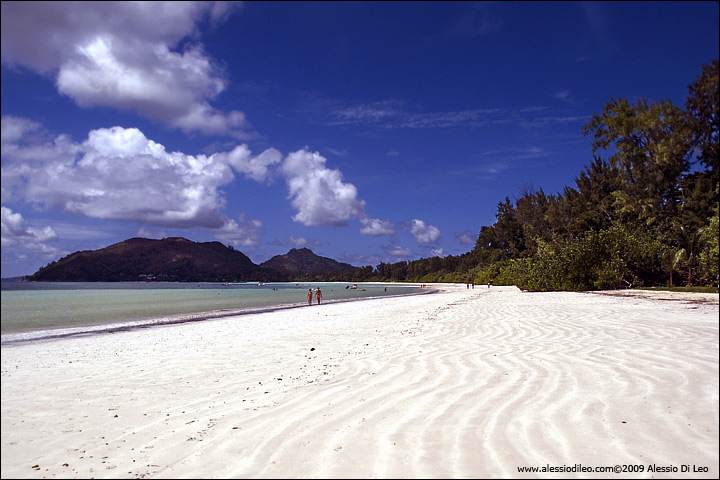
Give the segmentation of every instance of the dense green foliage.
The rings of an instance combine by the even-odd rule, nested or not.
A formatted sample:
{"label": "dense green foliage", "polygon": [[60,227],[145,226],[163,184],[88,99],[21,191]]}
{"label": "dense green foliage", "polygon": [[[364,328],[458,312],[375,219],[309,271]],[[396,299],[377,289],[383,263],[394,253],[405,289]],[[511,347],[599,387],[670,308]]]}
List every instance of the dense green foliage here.
{"label": "dense green foliage", "polygon": [[640,287],[635,290],[641,290],[654,291],[660,291],[667,292],[665,291],[686,293],[688,292],[701,293],[718,293],[718,286],[701,286],[671,287],[666,287]]}
{"label": "dense green foliage", "polygon": [[280,255],[260,265],[255,265],[247,256],[231,247],[227,247],[218,242],[194,242],[178,236],[160,240],[137,238],[130,239],[98,250],[76,252],[46,266],[26,279],[30,281],[70,281],[74,282],[155,281],[200,282],[217,282],[319,280],[329,273],[352,272],[356,270],[352,265],[338,262],[332,259],[316,255],[309,249],[293,249],[284,255]]}
{"label": "dense green foliage", "polygon": [[356,269],[352,265],[338,262],[330,258],[319,256],[315,254],[308,248],[301,248],[299,249],[291,249],[287,254],[274,256],[269,260],[260,264],[259,266],[267,269],[286,272],[291,276],[299,274],[313,274],[317,272],[337,272]]}
{"label": "dense green foliage", "polygon": [[714,60],[688,88],[689,93],[684,110],[668,101],[613,99],[583,127],[582,133],[592,138],[593,159],[575,180],[576,186],[554,195],[526,188],[513,203],[508,197],[498,205],[495,225],[481,227],[474,250],[463,255],[379,265],[375,270],[365,271],[355,279],[395,281],[435,282],[445,281],[518,286],[532,291],[605,289],[665,285],[718,285],[718,61]]}
{"label": "dense green foliage", "polygon": [[231,247],[227,247],[218,242],[196,243],[181,237],[172,237],[160,240],[134,238],[94,251],[82,251],[73,253],[40,269],[26,280],[33,281],[61,281],[74,282],[155,281],[218,282],[257,280],[269,281],[277,279],[277,275],[254,264],[247,256]]}

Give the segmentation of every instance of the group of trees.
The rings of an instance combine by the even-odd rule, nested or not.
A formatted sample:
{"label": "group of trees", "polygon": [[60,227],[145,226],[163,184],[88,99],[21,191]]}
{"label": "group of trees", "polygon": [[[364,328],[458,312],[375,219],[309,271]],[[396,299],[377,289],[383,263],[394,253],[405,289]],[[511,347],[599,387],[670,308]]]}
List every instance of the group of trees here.
{"label": "group of trees", "polygon": [[583,134],[592,136],[593,160],[576,179],[577,188],[566,187],[561,194],[548,195],[541,191],[524,191],[513,205],[508,199],[499,206],[496,224],[481,230],[476,247],[482,258],[472,273],[479,282],[513,283],[530,290],[576,290],[671,284],[718,284],[718,64],[716,60],[704,67],[697,81],[690,86],[685,111],[668,101],[650,102],[642,99],[633,104],[624,99],[612,99],[583,129]]}
{"label": "group of trees", "polygon": [[583,134],[592,137],[593,159],[575,179],[576,187],[565,187],[563,192],[552,194],[526,186],[514,202],[507,197],[499,204],[494,225],[481,227],[474,250],[462,255],[378,265],[375,269],[357,269],[355,280],[413,281],[422,282],[445,281],[508,284],[535,291],[562,290],[585,290],[658,285],[718,285],[718,60],[714,61],[702,67],[702,72],[691,86],[684,110],[668,101],[613,99],[583,127]]}

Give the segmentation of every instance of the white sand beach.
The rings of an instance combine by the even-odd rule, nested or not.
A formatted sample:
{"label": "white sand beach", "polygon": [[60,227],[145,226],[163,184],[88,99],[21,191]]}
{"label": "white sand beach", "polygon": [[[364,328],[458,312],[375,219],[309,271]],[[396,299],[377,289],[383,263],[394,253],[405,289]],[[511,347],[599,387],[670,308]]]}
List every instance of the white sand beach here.
{"label": "white sand beach", "polygon": [[[198,322],[15,345],[2,346],[2,406],[1,473],[3,478],[358,478],[717,478],[719,441],[718,295],[678,294],[526,293],[512,287],[441,285],[439,293],[328,304]],[[621,472],[519,472],[522,467],[619,467]]]}

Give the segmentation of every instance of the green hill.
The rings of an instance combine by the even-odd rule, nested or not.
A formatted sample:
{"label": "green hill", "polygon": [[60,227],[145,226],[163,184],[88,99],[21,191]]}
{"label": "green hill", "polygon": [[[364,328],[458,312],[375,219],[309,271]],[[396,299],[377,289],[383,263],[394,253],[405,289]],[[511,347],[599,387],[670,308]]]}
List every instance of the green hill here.
{"label": "green hill", "polygon": [[338,272],[346,270],[354,270],[357,268],[349,264],[339,262],[327,257],[322,257],[315,254],[308,248],[303,248],[299,249],[291,249],[287,254],[274,256],[269,260],[259,265],[270,270],[289,272],[292,274],[308,274],[322,272]]}
{"label": "green hill", "polygon": [[145,280],[168,281],[219,281],[223,282],[257,280],[274,280],[276,275],[257,266],[241,252],[217,242],[197,243],[178,236],[159,240],[140,238],[134,238],[94,251],[80,251],[67,256],[42,268],[27,280],[32,281],[59,281],[82,282],[109,281],[141,281]]}
{"label": "green hill", "polygon": [[276,256],[260,265],[255,264],[241,252],[218,242],[194,242],[178,236],[159,240],[140,238],[132,238],[101,249],[75,252],[40,269],[25,280],[32,281],[96,282],[133,281],[225,282],[258,281],[293,281],[307,274],[332,274],[338,272],[353,272],[357,270],[354,266],[317,255],[307,248],[289,250],[288,254]]}

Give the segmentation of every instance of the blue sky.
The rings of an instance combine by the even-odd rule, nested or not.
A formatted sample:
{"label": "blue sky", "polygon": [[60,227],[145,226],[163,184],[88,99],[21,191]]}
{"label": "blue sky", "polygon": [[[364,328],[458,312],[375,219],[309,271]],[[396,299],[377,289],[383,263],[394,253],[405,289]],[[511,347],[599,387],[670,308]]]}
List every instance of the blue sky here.
{"label": "blue sky", "polygon": [[195,241],[218,241],[241,250],[257,264],[297,246],[359,266],[471,251],[481,226],[494,224],[497,204],[529,187],[557,194],[593,159],[589,139],[580,130],[612,98],[669,100],[681,107],[702,66],[718,58],[718,2],[440,2],[139,2],[2,2],[2,277],[25,275],[74,251],[100,248],[136,236],[155,238],[182,236]]}

